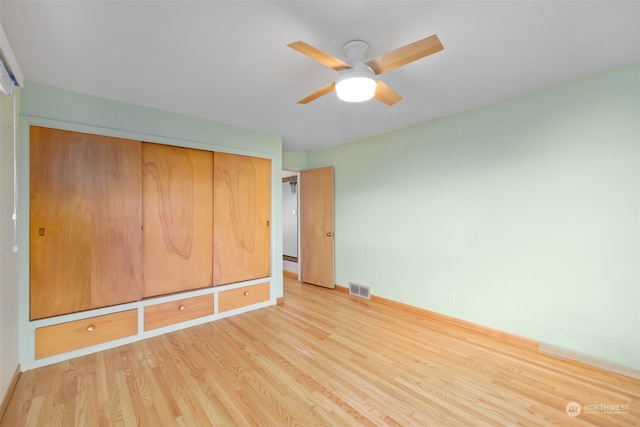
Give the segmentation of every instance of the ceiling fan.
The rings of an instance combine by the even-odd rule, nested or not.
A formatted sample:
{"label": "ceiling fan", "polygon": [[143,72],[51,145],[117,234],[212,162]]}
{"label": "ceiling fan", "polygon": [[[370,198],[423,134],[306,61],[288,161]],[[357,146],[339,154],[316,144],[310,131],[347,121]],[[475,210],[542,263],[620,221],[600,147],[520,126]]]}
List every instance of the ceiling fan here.
{"label": "ceiling fan", "polygon": [[344,45],[343,51],[347,59],[346,62],[313,47],[302,41],[297,41],[287,46],[330,68],[340,72],[336,81],[325,86],[298,101],[299,104],[306,104],[335,90],[339,98],[348,102],[359,102],[367,100],[373,97],[390,106],[399,101],[403,98],[382,81],[373,79],[375,76],[395,69],[442,50],[443,46],[436,34],[399,48],[366,62],[365,57],[369,46],[365,41],[359,40],[350,41]]}

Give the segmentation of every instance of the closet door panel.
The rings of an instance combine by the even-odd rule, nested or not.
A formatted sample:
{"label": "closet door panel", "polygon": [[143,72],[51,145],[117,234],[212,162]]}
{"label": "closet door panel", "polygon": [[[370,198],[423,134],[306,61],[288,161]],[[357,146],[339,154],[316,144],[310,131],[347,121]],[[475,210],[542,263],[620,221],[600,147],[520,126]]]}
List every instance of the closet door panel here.
{"label": "closet door panel", "polygon": [[258,158],[215,152],[214,160],[214,286],[270,276],[270,237],[271,163],[269,159]]}
{"label": "closet door panel", "polygon": [[146,297],[212,286],[213,222],[212,204],[213,200],[213,152],[151,143],[143,143],[142,148],[143,170],[143,269]]}
{"label": "closet door panel", "polygon": [[30,312],[31,320],[140,300],[142,293],[141,254],[141,227],[140,142],[123,139],[37,127],[30,127]]}

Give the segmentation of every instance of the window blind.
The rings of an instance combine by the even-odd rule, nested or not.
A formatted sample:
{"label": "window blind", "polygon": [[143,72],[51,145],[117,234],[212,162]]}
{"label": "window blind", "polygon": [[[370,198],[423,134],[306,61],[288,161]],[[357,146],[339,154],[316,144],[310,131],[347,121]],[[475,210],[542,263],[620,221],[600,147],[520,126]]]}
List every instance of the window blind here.
{"label": "window blind", "polygon": [[12,96],[14,92],[15,87],[22,86],[23,82],[22,74],[5,33],[0,25],[0,92],[5,95]]}

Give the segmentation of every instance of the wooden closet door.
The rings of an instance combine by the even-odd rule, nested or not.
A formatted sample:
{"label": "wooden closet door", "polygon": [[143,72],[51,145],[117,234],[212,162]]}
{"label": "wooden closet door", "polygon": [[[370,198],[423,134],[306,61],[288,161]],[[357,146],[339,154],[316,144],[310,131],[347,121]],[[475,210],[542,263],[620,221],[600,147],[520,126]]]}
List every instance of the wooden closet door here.
{"label": "wooden closet door", "polygon": [[213,182],[213,152],[143,142],[142,147],[143,173],[143,257],[144,295],[146,297],[212,286],[213,222],[212,204]]}
{"label": "wooden closet door", "polygon": [[271,163],[269,159],[258,158],[215,152],[214,157],[214,286],[270,276],[270,237]]}
{"label": "wooden closet door", "polygon": [[317,169],[307,170],[300,173],[300,227],[301,253],[300,262],[301,281],[329,288],[335,288],[334,275],[334,170],[332,166]]}
{"label": "wooden closet door", "polygon": [[138,300],[142,295],[141,252],[141,197],[140,168],[141,142],[31,126],[30,136],[30,319],[37,319]]}

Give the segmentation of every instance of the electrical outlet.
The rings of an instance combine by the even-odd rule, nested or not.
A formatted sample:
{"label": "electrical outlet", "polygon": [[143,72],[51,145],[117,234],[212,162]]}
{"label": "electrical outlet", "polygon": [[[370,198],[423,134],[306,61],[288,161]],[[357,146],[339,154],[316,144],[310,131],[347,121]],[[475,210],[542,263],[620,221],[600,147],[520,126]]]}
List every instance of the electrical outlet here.
{"label": "electrical outlet", "polygon": [[457,297],[455,292],[449,292],[449,303],[456,303]]}

